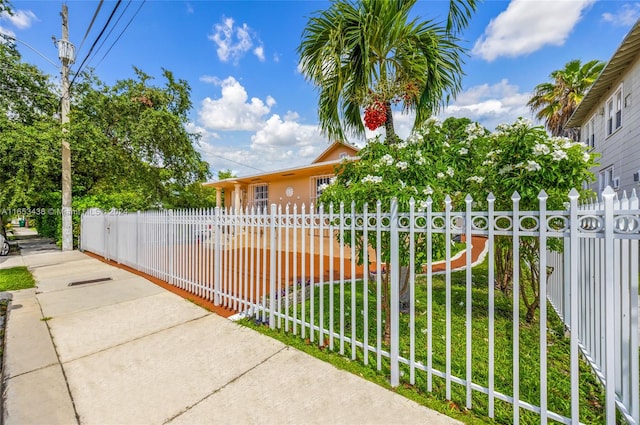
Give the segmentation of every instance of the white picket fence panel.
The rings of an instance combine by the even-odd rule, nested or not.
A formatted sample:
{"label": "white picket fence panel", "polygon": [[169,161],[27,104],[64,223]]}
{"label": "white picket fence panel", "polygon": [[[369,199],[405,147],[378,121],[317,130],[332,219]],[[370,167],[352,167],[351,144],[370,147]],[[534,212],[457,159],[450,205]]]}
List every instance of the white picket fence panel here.
{"label": "white picket fence panel", "polygon": [[[487,197],[488,211],[472,211],[473,199],[466,197],[464,211],[453,211],[451,199],[447,196],[444,211],[434,211],[429,200],[422,210],[412,204],[409,212],[400,212],[394,200],[385,213],[380,202],[357,212],[354,205],[283,208],[272,204],[268,211],[218,209],[140,212],[131,214],[102,213],[93,209],[82,216],[81,248],[143,272],[234,311],[338,351],[381,369],[387,361],[392,386],[404,381],[415,385],[417,372],[426,374],[427,390],[432,391],[434,378],[444,379],[447,399],[452,399],[452,383],[465,389],[465,408],[473,408],[472,391],[487,395],[489,416],[494,418],[496,398],[513,405],[512,423],[519,423],[522,409],[537,413],[542,424],[550,419],[565,424],[579,423],[579,356],[581,352],[606,389],[606,418],[608,424],[615,424],[616,407],[629,424],[640,425],[638,346],[638,274],[640,231],[640,211],[636,194],[617,202],[613,190],[606,189],[601,203],[579,206],[577,191],[568,194],[568,210],[547,211],[545,192],[540,193],[538,211],[520,211],[518,193],[512,195],[512,211],[494,211],[494,195]],[[538,349],[540,353],[539,400],[522,400],[520,393],[521,320],[520,313],[520,268],[514,266],[512,292],[512,391],[496,390],[496,341],[494,296],[496,237],[510,237],[515,265],[520,263],[521,238],[538,237],[541,277],[553,270],[548,279],[540,279],[540,298],[549,300],[555,312],[549,312],[541,301],[539,314],[540,337]],[[474,382],[472,267],[465,266],[465,300],[454,306],[452,299],[453,255],[450,242],[458,236],[463,236],[466,265],[471,263],[473,237],[486,238],[488,292],[486,383]],[[547,354],[547,318],[556,313],[564,322],[570,335],[571,414],[563,415],[548,409]],[[433,247],[435,238],[444,238],[445,319],[445,335],[434,335]],[[416,329],[416,276],[423,266],[426,285],[427,329]],[[400,270],[402,253],[408,254],[409,298],[406,315],[400,312]],[[384,345],[383,277],[388,271],[390,287],[390,344]],[[465,337],[453,339],[452,316],[459,306],[465,308]],[[465,352],[465,371],[457,374],[452,371],[452,353]],[[384,269],[381,253],[384,236],[390,245],[389,270]],[[444,362],[433,350],[436,338],[445,339]],[[563,240],[563,253],[547,252],[551,239]],[[344,238],[360,239],[370,249],[357,249],[344,243]],[[400,341],[405,332],[409,334],[409,348],[401,352]],[[416,358],[416,348],[426,346],[426,358]],[[356,257],[375,268],[358,268]],[[364,295],[359,305],[354,295],[360,289]],[[435,359],[445,365],[436,369]]]}

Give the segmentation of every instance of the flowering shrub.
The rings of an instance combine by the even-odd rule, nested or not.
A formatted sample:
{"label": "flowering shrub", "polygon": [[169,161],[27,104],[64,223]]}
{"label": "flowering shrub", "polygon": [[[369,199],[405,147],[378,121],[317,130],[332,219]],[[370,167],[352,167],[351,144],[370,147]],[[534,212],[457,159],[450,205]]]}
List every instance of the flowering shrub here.
{"label": "flowering shrub", "polygon": [[[428,199],[432,201],[434,211],[444,209],[444,197],[449,194],[454,208],[464,209],[464,198],[468,193],[473,197],[476,210],[486,208],[486,198],[491,191],[496,197],[495,209],[511,210],[512,205],[511,196],[516,191],[520,194],[520,210],[538,210],[538,193],[544,189],[548,195],[547,206],[551,209],[562,209],[568,193],[573,188],[580,190],[584,181],[592,181],[593,175],[588,171],[594,164],[594,156],[588,153],[586,146],[568,139],[549,136],[542,127],[532,127],[528,120],[520,119],[510,125],[500,125],[493,134],[478,124],[466,119],[449,118],[443,124],[433,118],[404,141],[386,146],[379,137],[370,140],[360,152],[358,161],[344,162],[338,170],[338,177],[325,189],[319,202],[338,204],[343,201],[347,207],[354,201],[359,212],[366,202],[373,209],[377,200],[381,200],[383,210],[388,211],[391,198],[397,198],[400,211],[408,211],[412,199],[418,210],[424,210]],[[389,261],[389,240],[382,240],[382,256],[384,263]],[[502,268],[503,290],[508,291],[510,271]],[[435,239],[434,245],[437,256],[444,248],[444,239]],[[406,245],[399,255],[403,264],[408,264],[408,250]],[[537,262],[535,258],[523,256],[531,270]],[[369,239],[371,246],[375,246],[375,234],[370,234]],[[360,240],[350,241],[348,234],[346,242],[360,244]],[[416,252],[426,252],[418,246]],[[530,253],[535,252],[535,246],[531,246]]]}

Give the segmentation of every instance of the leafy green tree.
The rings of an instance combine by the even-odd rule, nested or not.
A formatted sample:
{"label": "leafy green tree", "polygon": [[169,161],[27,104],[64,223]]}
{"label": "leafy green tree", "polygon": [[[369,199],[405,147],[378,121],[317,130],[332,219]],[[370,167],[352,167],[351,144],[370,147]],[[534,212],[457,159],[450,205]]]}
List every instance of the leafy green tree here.
{"label": "leafy green tree", "polygon": [[[191,106],[189,85],[183,80],[176,79],[167,69],[163,71],[164,85],[153,86],[151,77],[136,68],[136,78],[116,82],[112,87],[103,84],[92,74],[83,75],[73,87],[72,104],[68,136],[72,150],[74,213],[89,207],[113,208],[129,210],[176,207],[206,207],[215,205],[214,191],[199,185],[210,175],[208,164],[202,160],[195,147],[199,137],[187,131],[185,126]],[[9,211],[21,208],[36,210],[39,231],[46,236],[59,236],[60,216],[61,159],[60,144],[62,134],[57,112],[59,98],[46,75],[33,66],[23,63],[13,43],[0,43],[0,66],[7,71],[0,73],[0,191],[0,208]]]}
{"label": "leafy green tree", "polygon": [[[309,19],[298,48],[302,72],[306,78],[319,88],[318,110],[321,129],[332,139],[346,140],[346,134],[361,136],[365,134],[365,126],[374,129],[384,125],[387,143],[398,141],[394,127],[392,105],[397,104],[405,111],[412,110],[416,113],[415,126],[420,126],[443,105],[448,96],[455,96],[461,88],[461,57],[464,52],[455,34],[468,24],[468,20],[476,8],[476,0],[451,0],[447,24],[410,18],[410,13],[417,0],[358,0],[335,0],[327,10],[319,12]],[[364,107],[364,124],[360,109]]]}
{"label": "leafy green tree", "polygon": [[545,126],[553,136],[565,136],[577,141],[580,134],[574,129],[564,129],[565,125],[588,90],[600,74],[606,63],[598,60],[592,60],[582,64],[580,60],[570,60],[563,69],[551,72],[550,77],[552,81],[539,84],[535,87],[533,96],[527,104],[538,119],[545,122]]}
{"label": "leafy green tree", "polygon": [[217,176],[218,180],[222,180],[230,178],[236,177],[230,168],[225,170],[219,170],[217,174]]}
{"label": "leafy green tree", "polygon": [[196,182],[202,182],[210,175],[207,163],[203,161],[194,146],[198,143],[198,136],[187,131],[185,127],[191,105],[189,97],[190,89],[185,80],[178,80],[167,70],[163,70],[164,86],[153,86],[151,77],[136,68],[136,78],[119,81],[111,88],[95,80],[75,94],[75,101],[72,107],[70,137],[73,151],[74,191],[91,195],[118,191],[127,192],[134,191],[143,194],[146,207],[165,207],[169,204],[174,204],[184,189]]}
{"label": "leafy green tree", "polygon": [[44,74],[36,67],[22,62],[21,57],[14,44],[10,41],[0,42],[0,66],[3,70],[0,74],[0,209],[8,213],[1,215],[11,216],[16,209],[25,210],[47,207],[48,193],[60,189],[60,127],[55,117],[58,100],[48,76]]}

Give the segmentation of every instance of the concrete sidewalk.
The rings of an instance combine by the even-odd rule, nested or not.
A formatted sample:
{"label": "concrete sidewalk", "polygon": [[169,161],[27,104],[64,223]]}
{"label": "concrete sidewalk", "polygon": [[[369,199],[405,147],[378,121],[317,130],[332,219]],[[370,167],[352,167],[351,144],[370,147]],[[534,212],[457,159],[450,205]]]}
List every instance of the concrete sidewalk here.
{"label": "concrete sidewalk", "polygon": [[[8,318],[4,364],[4,424],[262,424],[359,423],[452,424],[457,422],[394,393],[249,329],[207,311],[133,274],[74,251],[46,253],[10,257],[0,264],[0,269],[23,264],[29,267],[37,281],[37,289],[15,291]],[[111,280],[68,286],[73,282],[107,278]]]}

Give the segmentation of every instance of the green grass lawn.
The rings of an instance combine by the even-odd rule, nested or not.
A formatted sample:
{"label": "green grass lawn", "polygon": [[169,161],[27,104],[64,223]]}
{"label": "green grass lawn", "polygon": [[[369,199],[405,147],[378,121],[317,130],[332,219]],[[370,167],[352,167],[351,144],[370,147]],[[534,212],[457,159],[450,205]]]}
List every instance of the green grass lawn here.
{"label": "green grass lawn", "polygon": [[[452,401],[445,401],[445,379],[433,375],[432,392],[427,391],[427,373],[416,368],[414,385],[409,383],[410,371],[407,365],[401,364],[401,385],[396,391],[425,405],[468,423],[486,422],[512,423],[513,405],[500,400],[495,399],[495,421],[488,418],[488,396],[478,391],[472,391],[472,410],[465,410],[465,387],[452,381]],[[297,329],[298,336],[284,332],[285,320],[281,321],[282,330],[271,330],[246,319],[244,323],[298,348],[382,385],[388,386],[389,362],[383,355],[379,371],[375,352],[368,352],[368,365],[364,365],[364,350],[356,347],[355,361],[351,361],[351,304],[352,290],[350,281],[344,284],[344,357],[339,355],[340,339],[335,337],[333,351],[326,347],[318,347],[319,332],[315,332],[311,343],[308,328],[304,340],[300,338],[300,325]],[[570,417],[570,340],[565,337],[563,326],[549,305],[547,325],[547,364],[548,410]],[[488,296],[486,263],[473,269],[472,310],[472,382],[488,388],[489,367]],[[495,290],[495,325],[494,372],[495,390],[512,396],[513,344],[512,300]],[[539,322],[528,324],[524,321],[525,308],[521,306],[519,341],[520,399],[539,406],[540,371]],[[452,273],[451,303],[451,374],[465,379],[466,307],[465,271]],[[433,368],[444,372],[446,368],[446,289],[444,276],[433,276],[432,333]],[[586,363],[580,361],[580,421],[584,423],[604,423],[604,393]],[[414,351],[416,360],[427,365],[427,280],[422,276],[416,279],[415,338]],[[370,282],[367,290],[368,310],[368,340],[370,345],[376,345],[376,293],[375,282]],[[356,336],[360,342],[364,336],[364,290],[362,282],[356,284]],[[400,325],[400,356],[408,359],[411,351],[408,314],[402,314]],[[340,301],[339,284],[334,284],[334,332],[340,332]],[[332,292],[327,285],[323,292],[324,328],[329,328],[329,301]],[[537,414],[521,409],[521,422],[535,424],[541,420]],[[320,291],[317,287],[314,292],[315,325],[319,325]],[[310,317],[311,301],[304,303],[306,320]],[[301,318],[303,304],[297,304],[296,315]],[[288,312],[293,316],[293,305]],[[290,333],[293,326],[288,323]]]}
{"label": "green grass lawn", "polygon": [[35,281],[26,267],[13,267],[15,268],[4,269],[0,269],[0,291],[8,291],[32,288],[35,286]]}

